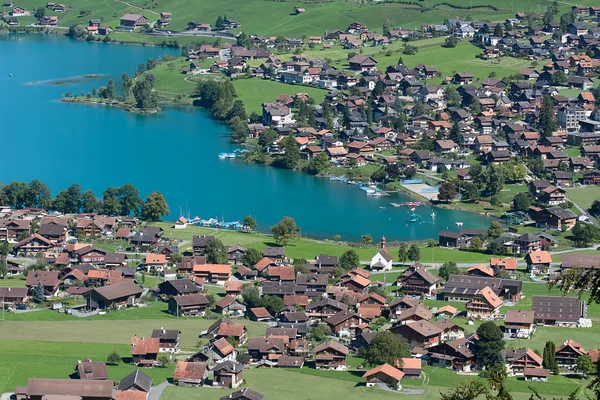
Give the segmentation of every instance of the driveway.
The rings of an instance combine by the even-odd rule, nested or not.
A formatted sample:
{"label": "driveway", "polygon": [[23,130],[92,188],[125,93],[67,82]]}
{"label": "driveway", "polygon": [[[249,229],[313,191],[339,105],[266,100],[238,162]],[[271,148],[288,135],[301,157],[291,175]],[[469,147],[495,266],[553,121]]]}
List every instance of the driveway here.
{"label": "driveway", "polygon": [[160,400],[162,396],[163,391],[168,387],[173,385],[167,381],[165,381],[160,384],[151,388],[150,392],[148,396],[147,400]]}

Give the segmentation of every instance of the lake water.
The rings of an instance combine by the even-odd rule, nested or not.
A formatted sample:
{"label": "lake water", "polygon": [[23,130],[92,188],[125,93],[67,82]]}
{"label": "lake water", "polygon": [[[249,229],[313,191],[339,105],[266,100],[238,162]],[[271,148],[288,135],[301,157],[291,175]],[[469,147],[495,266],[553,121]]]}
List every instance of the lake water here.
{"label": "lake water", "polygon": [[[79,183],[84,190],[91,189],[100,197],[106,187],[133,183],[145,198],[151,191],[162,191],[171,209],[170,219],[175,220],[182,213],[203,218],[216,217],[227,221],[240,220],[246,215],[255,215],[261,231],[266,231],[284,216],[294,216],[304,235],[327,239],[339,234],[344,240],[360,240],[361,235],[369,233],[376,239],[384,234],[389,240],[414,240],[435,237],[443,229],[457,230],[456,221],[462,221],[468,228],[485,228],[490,220],[477,214],[435,208],[436,218],[432,221],[430,207],[418,207],[417,212],[428,222],[420,224],[407,223],[407,208],[392,208],[388,203],[414,200],[404,194],[373,199],[354,186],[296,172],[249,164],[236,160],[219,160],[216,154],[232,150],[225,126],[212,120],[209,115],[196,108],[168,109],[157,115],[146,116],[100,106],[67,104],[58,101],[63,93],[69,91],[75,94],[105,85],[109,77],[120,83],[123,72],[133,75],[137,65],[152,57],[180,53],[177,49],[98,44],[42,35],[0,35],[0,129],[3,153],[0,169],[0,182],[41,180],[50,186],[54,194],[74,183]],[[100,79],[82,79],[85,74],[102,74]]]}

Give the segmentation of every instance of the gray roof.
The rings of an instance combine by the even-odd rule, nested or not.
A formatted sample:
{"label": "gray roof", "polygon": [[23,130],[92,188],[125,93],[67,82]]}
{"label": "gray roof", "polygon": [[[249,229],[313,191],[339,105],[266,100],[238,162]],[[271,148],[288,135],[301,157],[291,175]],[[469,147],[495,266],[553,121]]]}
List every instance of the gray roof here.
{"label": "gray roof", "polygon": [[118,386],[118,390],[126,390],[130,389],[134,387],[145,392],[149,392],[151,388],[152,384],[152,378],[139,370],[137,369],[125,377],[120,381]]}
{"label": "gray roof", "polygon": [[238,400],[242,399],[253,400],[263,400],[265,396],[264,395],[249,388],[246,388],[233,392],[230,394],[222,397],[218,400]]}

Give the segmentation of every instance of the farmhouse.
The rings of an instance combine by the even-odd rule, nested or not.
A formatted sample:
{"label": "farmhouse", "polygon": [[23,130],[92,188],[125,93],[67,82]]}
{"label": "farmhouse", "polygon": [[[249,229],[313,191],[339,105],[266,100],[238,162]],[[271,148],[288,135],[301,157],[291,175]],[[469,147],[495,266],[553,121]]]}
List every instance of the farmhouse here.
{"label": "farmhouse", "polygon": [[569,327],[576,327],[580,318],[587,318],[587,303],[574,297],[548,296],[532,296],[532,308],[535,313],[534,319],[536,323],[540,323],[546,325]]}
{"label": "farmhouse", "polygon": [[146,25],[149,21],[145,16],[136,14],[124,14],[120,19],[120,26],[127,28],[137,28]]}

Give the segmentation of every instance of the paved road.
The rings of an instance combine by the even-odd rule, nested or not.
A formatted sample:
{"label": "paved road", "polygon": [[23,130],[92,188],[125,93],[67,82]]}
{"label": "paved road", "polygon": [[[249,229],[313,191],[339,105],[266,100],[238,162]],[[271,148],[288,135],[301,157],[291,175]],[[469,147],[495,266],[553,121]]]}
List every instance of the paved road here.
{"label": "paved road", "polygon": [[581,207],[576,203],[574,201],[570,200],[566,197],[565,196],[565,200],[570,202],[578,209],[580,213],[588,217],[593,225],[597,227],[600,227],[600,226],[596,220],[589,215],[588,212]]}
{"label": "paved road", "polygon": [[165,381],[152,388],[148,396],[148,400],[160,400],[163,393],[166,388],[173,385],[167,381]]}

